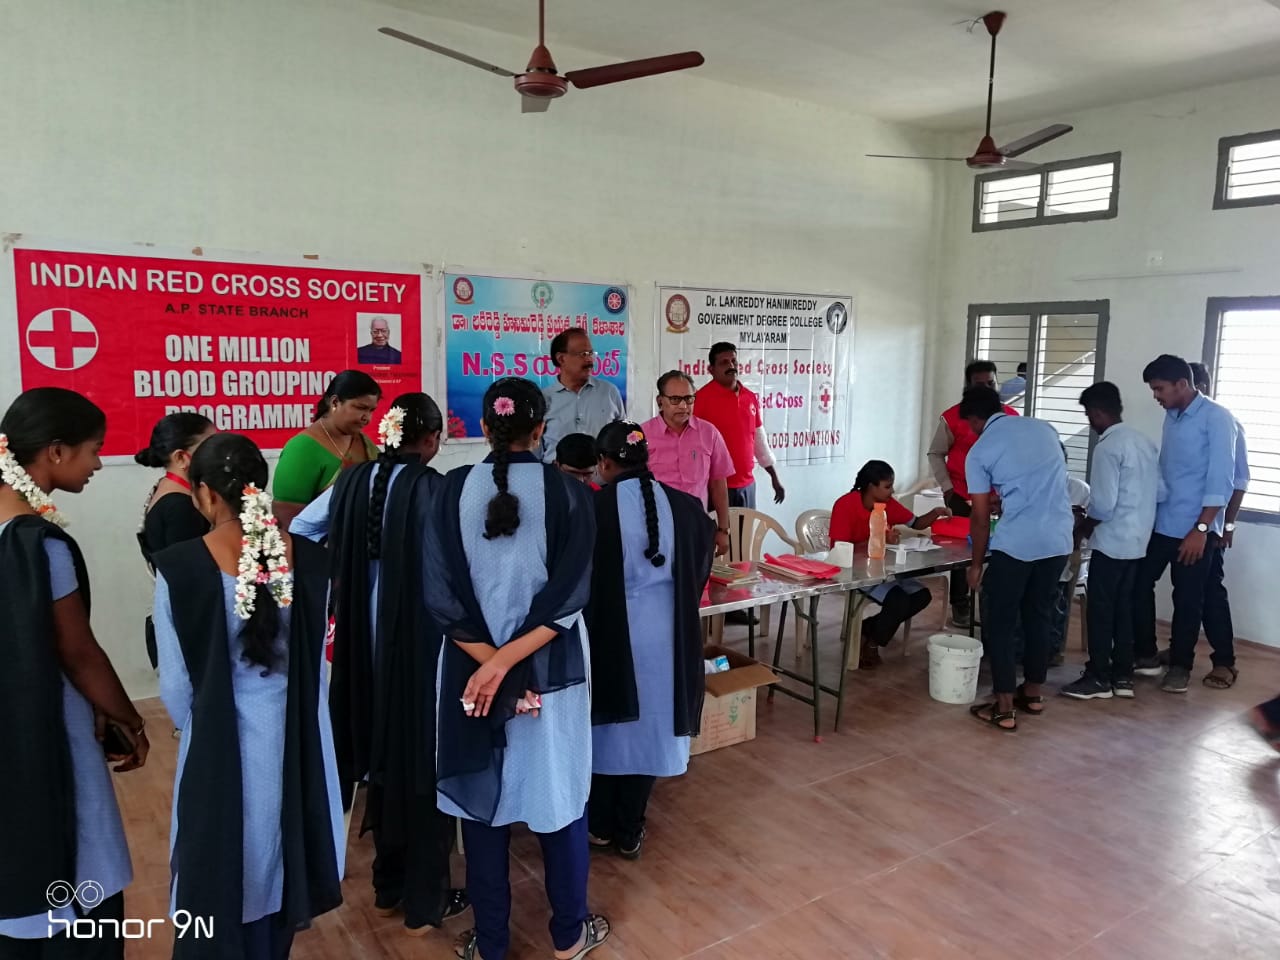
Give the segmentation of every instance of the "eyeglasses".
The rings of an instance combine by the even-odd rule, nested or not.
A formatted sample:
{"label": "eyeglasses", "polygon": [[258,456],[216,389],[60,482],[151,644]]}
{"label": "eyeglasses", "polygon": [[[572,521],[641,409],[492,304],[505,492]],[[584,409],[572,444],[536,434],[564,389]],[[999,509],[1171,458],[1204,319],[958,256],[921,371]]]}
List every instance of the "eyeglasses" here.
{"label": "eyeglasses", "polygon": [[671,403],[678,406],[693,405],[695,401],[695,395],[684,395],[682,396],[661,394],[661,397]]}
{"label": "eyeglasses", "polygon": [[586,351],[570,352],[565,352],[564,355],[570,357],[574,357],[586,360],[596,358],[597,354],[594,350],[584,350]]}

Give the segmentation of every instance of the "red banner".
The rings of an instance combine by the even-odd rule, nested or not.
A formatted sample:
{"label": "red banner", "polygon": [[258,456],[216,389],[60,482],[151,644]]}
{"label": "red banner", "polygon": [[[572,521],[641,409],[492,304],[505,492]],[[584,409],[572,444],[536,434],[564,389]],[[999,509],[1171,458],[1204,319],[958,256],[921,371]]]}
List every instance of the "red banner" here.
{"label": "red banner", "polygon": [[22,387],[61,386],[89,396],[109,417],[104,455],[132,455],[147,444],[156,420],[178,410],[203,413],[221,430],[246,433],[264,449],[277,449],[310,422],[317,400],[334,374],[350,367],[364,370],[382,385],[384,398],[421,389],[421,276],[417,274],[212,260],[100,254],[19,248],[13,251]]}

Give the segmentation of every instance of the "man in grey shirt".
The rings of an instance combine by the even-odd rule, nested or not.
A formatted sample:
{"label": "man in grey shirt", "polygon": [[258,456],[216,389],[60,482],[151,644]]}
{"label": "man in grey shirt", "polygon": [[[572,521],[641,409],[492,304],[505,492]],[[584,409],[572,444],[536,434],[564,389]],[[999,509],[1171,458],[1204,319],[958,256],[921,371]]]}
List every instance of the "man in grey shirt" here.
{"label": "man in grey shirt", "polygon": [[558,371],[556,380],[543,389],[547,404],[546,424],[542,440],[541,458],[548,463],[554,462],[558,441],[568,434],[583,433],[594,438],[605,425],[625,417],[625,409],[619,391],[611,382],[591,376],[596,356],[586,330],[574,327],[566,330],[554,338],[550,348],[551,358]]}

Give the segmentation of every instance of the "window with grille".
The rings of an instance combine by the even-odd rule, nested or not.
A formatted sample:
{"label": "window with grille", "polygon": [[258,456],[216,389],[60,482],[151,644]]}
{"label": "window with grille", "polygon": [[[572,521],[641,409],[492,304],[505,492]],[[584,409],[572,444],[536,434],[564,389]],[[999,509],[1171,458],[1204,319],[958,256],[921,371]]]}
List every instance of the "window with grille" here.
{"label": "window with grille", "polygon": [[[1055,427],[1067,451],[1069,472],[1081,478],[1087,478],[1093,441],[1079,398],[1085,388],[1102,378],[1109,307],[1109,301],[1086,301],[1019,304],[991,304],[971,305],[969,312],[970,359],[983,359],[995,362],[1003,401],[1019,413],[1047,421]],[[1025,382],[1016,379],[1018,364],[1027,364]]]}
{"label": "window with grille", "polygon": [[1280,129],[1267,132],[1224,138],[1219,141],[1219,155],[1214,208],[1218,209],[1280,203]]}
{"label": "window with grille", "polygon": [[1013,172],[984,175],[975,179],[973,230],[980,231],[1016,227],[1114,218],[1117,214],[1120,160],[1120,153],[1104,155],[1042,165],[1032,172]]}
{"label": "window with grille", "polygon": [[1280,297],[1261,298],[1214,298],[1209,301],[1203,359],[1211,374],[1212,397],[1228,408],[1243,428],[1247,445],[1250,482],[1242,504],[1242,518],[1263,522],[1280,523],[1280,382],[1274,374],[1280,362]]}

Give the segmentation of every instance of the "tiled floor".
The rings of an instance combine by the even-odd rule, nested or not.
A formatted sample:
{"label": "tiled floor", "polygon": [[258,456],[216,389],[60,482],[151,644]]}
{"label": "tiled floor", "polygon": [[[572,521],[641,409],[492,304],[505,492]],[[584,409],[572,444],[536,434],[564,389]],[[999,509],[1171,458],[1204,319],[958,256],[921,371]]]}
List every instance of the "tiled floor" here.
{"label": "tiled floor", "polygon": [[[612,918],[615,936],[593,957],[655,960],[767,958],[890,958],[900,960],[1071,958],[1075,960],[1276,960],[1280,952],[1280,760],[1243,723],[1244,710],[1280,690],[1280,651],[1242,646],[1240,682],[1229,693],[1207,690],[1196,677],[1187,696],[1163,695],[1152,681],[1140,681],[1137,700],[1083,703],[1054,700],[1043,718],[1026,718],[1012,737],[976,725],[961,708],[929,700],[924,636],[939,620],[937,605],[918,619],[910,657],[903,658],[896,640],[879,671],[851,674],[844,729],[814,744],[808,708],[783,696],[759,708],[757,740],[695,758],[687,777],[659,783],[651,808],[650,837],[638,864],[606,856],[593,860],[592,907]],[[351,839],[345,905],[299,936],[293,955],[301,959],[450,958],[452,937],[467,926],[468,915],[418,941],[371,911],[369,842]],[[128,917],[163,917],[170,796],[177,741],[159,737],[146,770],[117,780],[134,856],[136,881],[127,893]],[[513,959],[551,958],[537,846],[527,835],[516,842]],[[131,960],[169,957],[170,942],[131,943]],[[1081,655],[1073,648],[1068,666],[1054,669],[1051,685],[1075,679]],[[160,704],[144,704],[155,729],[163,726]]]}

